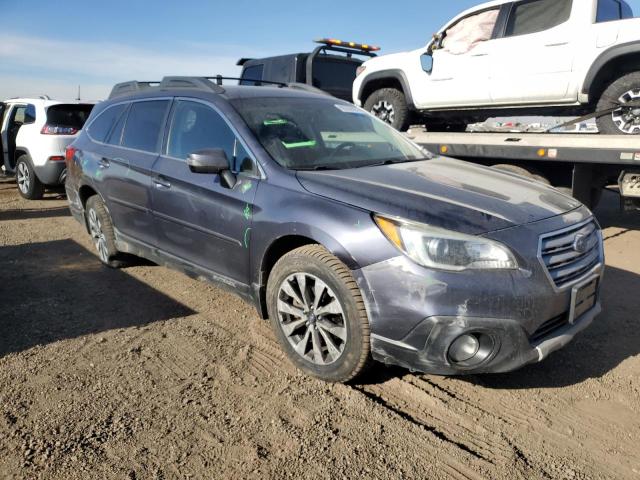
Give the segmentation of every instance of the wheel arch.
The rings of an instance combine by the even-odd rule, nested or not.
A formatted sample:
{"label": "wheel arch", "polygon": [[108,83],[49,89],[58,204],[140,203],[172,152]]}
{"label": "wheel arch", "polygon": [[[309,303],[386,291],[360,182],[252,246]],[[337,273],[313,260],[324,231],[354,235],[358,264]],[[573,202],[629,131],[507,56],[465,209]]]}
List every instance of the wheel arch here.
{"label": "wheel arch", "polygon": [[358,98],[363,105],[372,93],[382,88],[395,88],[401,91],[405,96],[408,105],[410,109],[415,110],[415,106],[409,85],[410,85],[404,71],[397,69],[379,71],[370,73],[363,82],[358,93]]}
{"label": "wheel arch", "polygon": [[31,165],[32,169],[34,167],[33,162],[31,155],[29,151],[26,147],[16,147],[15,150],[12,161],[12,168],[15,169],[17,165],[18,160],[21,156],[26,155],[28,160]]}
{"label": "wheel arch", "polygon": [[304,232],[300,233],[291,231],[283,234],[271,242],[266,248],[261,258],[259,268],[259,274],[257,280],[257,285],[254,285],[257,295],[256,296],[258,311],[262,319],[267,319],[268,315],[266,301],[266,289],[269,276],[273,268],[280,258],[292,251],[303,246],[316,244],[325,248],[333,255],[334,255],[350,269],[357,268],[354,263],[354,259],[349,256],[343,246],[339,244],[336,240],[329,237],[318,232]]}
{"label": "wheel arch", "polygon": [[595,61],[591,67],[585,79],[582,90],[583,94],[588,95],[590,103],[596,104],[604,91],[611,82],[624,75],[636,71],[640,71],[640,41],[618,45],[610,48],[601,54]]}

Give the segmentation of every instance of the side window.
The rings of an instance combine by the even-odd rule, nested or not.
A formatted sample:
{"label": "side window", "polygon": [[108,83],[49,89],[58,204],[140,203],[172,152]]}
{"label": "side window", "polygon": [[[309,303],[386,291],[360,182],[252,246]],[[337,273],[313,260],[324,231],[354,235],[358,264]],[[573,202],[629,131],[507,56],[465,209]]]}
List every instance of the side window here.
{"label": "side window", "polygon": [[621,6],[622,16],[621,14],[622,19],[628,19],[635,18],[635,15],[633,10],[630,5],[625,2],[621,2]]}
{"label": "side window", "polygon": [[159,147],[160,133],[164,124],[167,109],[169,104],[169,100],[154,100],[152,101],[142,101],[133,103],[130,108],[122,138],[122,146],[133,149],[149,152],[159,152]]}
{"label": "side window", "polygon": [[24,124],[31,124],[35,123],[36,119],[36,109],[34,105],[29,103],[26,107],[25,112]]}
{"label": "side window", "polygon": [[622,19],[621,4],[616,0],[599,0],[596,19],[596,23],[601,23],[618,20]]}
{"label": "side window", "polygon": [[26,108],[28,107],[20,105],[22,106],[16,106],[13,116],[13,122],[16,124],[24,125],[25,124],[26,116]]}
{"label": "side window", "polygon": [[240,81],[240,85],[255,85],[257,81],[263,80],[263,75],[264,65],[260,64],[261,65],[257,65],[251,66],[246,68],[242,74],[242,80]]}
{"label": "side window", "polygon": [[508,20],[505,35],[507,37],[537,33],[550,29],[568,21],[571,15],[572,5],[572,0],[534,0],[514,4]]}
{"label": "side window", "polygon": [[211,148],[220,148],[225,150],[233,171],[253,172],[253,163],[232,130],[221,116],[210,107],[200,103],[188,101],[180,101],[175,109],[168,141],[167,154],[173,158],[186,159],[190,153],[200,150]]}
{"label": "side window", "polygon": [[124,104],[109,107],[100,113],[91,123],[88,128],[88,134],[93,140],[104,143],[108,135],[117,120],[123,113],[127,105]]}

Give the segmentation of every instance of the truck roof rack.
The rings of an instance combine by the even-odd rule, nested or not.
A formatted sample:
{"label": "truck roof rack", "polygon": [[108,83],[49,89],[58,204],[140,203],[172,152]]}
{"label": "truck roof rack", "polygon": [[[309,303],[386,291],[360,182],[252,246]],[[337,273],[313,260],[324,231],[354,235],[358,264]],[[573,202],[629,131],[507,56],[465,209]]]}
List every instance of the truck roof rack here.
{"label": "truck roof rack", "polygon": [[[225,80],[240,81],[244,79],[233,77],[226,77],[221,75],[200,77],[190,76],[168,76],[163,78],[160,82],[156,81],[129,81],[116,84],[113,88],[108,98],[110,100],[119,97],[130,95],[135,93],[153,88],[162,89],[198,89],[220,94],[224,93],[223,83]],[[287,83],[259,80],[261,81],[251,81],[251,86],[276,86],[282,88],[289,88],[306,91],[319,94],[327,95],[327,93],[310,85],[298,83]]]}
{"label": "truck roof rack", "polygon": [[329,38],[320,39],[314,40],[315,43],[330,47],[340,47],[337,49],[331,48],[340,51],[344,51],[347,53],[355,53],[373,56],[376,56],[372,53],[381,50],[381,48],[376,46],[354,42],[350,42]]}

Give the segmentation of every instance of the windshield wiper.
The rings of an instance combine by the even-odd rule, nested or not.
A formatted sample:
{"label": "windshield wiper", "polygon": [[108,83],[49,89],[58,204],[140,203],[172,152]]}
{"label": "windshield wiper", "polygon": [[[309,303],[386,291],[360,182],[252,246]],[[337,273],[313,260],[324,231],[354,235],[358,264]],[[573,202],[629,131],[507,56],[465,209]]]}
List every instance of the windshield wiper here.
{"label": "windshield wiper", "polygon": [[292,168],[293,170],[300,171],[325,171],[333,170],[337,170],[341,169],[335,166],[324,165],[320,165],[318,166],[302,167],[298,167]]}

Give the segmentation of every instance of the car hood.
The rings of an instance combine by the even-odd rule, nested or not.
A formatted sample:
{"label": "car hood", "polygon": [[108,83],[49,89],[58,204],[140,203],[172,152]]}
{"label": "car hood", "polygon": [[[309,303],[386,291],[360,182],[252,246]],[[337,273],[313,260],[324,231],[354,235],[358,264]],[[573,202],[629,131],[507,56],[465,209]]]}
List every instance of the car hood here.
{"label": "car hood", "polygon": [[578,201],[538,182],[516,175],[461,161],[439,157],[435,159],[409,163],[344,170],[324,171],[300,171],[296,174],[302,186],[309,192],[376,213],[404,218],[463,233],[477,235],[538,221],[566,213],[582,206]]}

